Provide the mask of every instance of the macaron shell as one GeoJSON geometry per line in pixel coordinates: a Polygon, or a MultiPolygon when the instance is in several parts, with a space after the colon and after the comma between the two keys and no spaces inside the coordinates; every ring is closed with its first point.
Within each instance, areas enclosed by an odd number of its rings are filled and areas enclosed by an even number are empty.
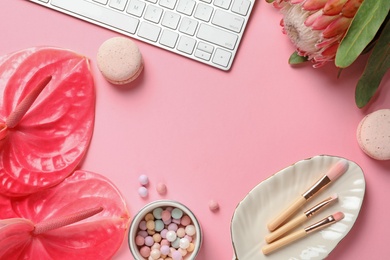
{"type": "Polygon", "coordinates": [[[131,39],[123,37],[115,37],[105,41],[100,47],[98,51],[97,58],[97,64],[99,69],[107,81],[118,85],[130,83],[134,80],[139,76],[143,69],[143,62],[142,55],[138,47],[131,39]]]}
{"type": "Polygon", "coordinates": [[[375,159],[380,160],[390,160],[390,109],[382,109],[374,112],[364,117],[359,124],[357,131],[357,137],[358,143],[362,150],[369,156],[375,159]]]}

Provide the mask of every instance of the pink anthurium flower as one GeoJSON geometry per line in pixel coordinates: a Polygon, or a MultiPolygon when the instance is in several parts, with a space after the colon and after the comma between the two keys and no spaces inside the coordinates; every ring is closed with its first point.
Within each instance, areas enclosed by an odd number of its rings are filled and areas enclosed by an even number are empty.
{"type": "Polygon", "coordinates": [[[9,260],[18,259],[89,259],[93,260],[110,259],[117,251],[121,245],[128,227],[129,217],[125,202],[117,188],[106,178],[95,173],[83,171],[76,171],[57,186],[44,190],[22,198],[12,198],[0,197],[0,258],[9,260]]]}
{"type": "Polygon", "coordinates": [[[94,125],[95,101],[95,91],[89,63],[87,58],[68,50],[49,47],[35,47],[0,57],[0,194],[8,196],[24,196],[53,186],[59,183],[73,172],[84,156],[91,139],[94,125]]]}

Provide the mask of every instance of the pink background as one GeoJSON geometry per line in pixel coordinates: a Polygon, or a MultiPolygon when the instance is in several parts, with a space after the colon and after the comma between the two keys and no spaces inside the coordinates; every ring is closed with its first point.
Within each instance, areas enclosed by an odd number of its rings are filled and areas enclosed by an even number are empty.
{"type": "MultiPolygon", "coordinates": [[[[95,130],[90,148],[81,168],[102,174],[110,178],[122,192],[132,215],[147,203],[157,199],[171,199],[180,201],[194,211],[203,226],[204,243],[198,259],[203,260],[231,259],[233,254],[230,235],[230,222],[236,206],[253,187],[274,173],[297,161],[320,154],[342,156],[358,163],[364,169],[367,185],[366,195],[360,216],[350,233],[331,254],[329,259],[381,259],[390,252],[388,244],[390,204],[387,199],[390,195],[390,161],[382,162],[371,159],[360,150],[356,140],[357,125],[366,114],[381,108],[390,108],[390,73],[382,81],[380,92],[374,103],[362,110],[356,107],[354,101],[354,91],[356,83],[363,70],[366,57],[362,58],[352,66],[342,72],[341,77],[337,79],[338,70],[331,63],[320,69],[314,69],[309,65],[293,68],[286,64],[293,48],[286,36],[282,34],[279,24],[281,16],[272,6],[263,1],[257,2],[236,59],[230,72],[223,72],[138,41],[145,63],[145,71],[131,89],[122,89],[112,86],[103,79],[96,66],[96,53],[103,41],[118,34],[22,0],[1,0],[0,17],[0,55],[37,45],[49,45],[71,49],[90,58],[96,82],[97,101],[95,130]],[[140,198],[137,192],[139,185],[137,178],[141,174],[146,174],[150,177],[149,195],[147,199],[140,198]],[[162,197],[154,189],[159,181],[166,182],[168,189],[167,195],[162,197]],[[215,214],[208,209],[209,199],[218,200],[221,209],[215,214]]],[[[126,239],[114,259],[132,259],[126,239]]]]}

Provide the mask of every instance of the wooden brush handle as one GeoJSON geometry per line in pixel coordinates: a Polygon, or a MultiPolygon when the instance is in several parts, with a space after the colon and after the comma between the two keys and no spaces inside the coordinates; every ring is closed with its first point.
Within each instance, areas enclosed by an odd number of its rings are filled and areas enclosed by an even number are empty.
{"type": "Polygon", "coordinates": [[[306,199],[304,197],[300,196],[297,200],[284,211],[267,225],[268,229],[271,231],[272,231],[276,230],[279,226],[295,213],[300,207],[306,203],[306,199]]]}
{"type": "Polygon", "coordinates": [[[279,228],[273,232],[267,235],[265,239],[267,243],[270,243],[274,241],[280,237],[296,227],[307,220],[307,216],[303,213],[298,216],[279,228]]]}
{"type": "Polygon", "coordinates": [[[264,255],[267,255],[297,240],[302,238],[307,235],[306,231],[303,229],[300,230],[282,238],[270,244],[266,245],[262,248],[262,251],[264,255]]]}

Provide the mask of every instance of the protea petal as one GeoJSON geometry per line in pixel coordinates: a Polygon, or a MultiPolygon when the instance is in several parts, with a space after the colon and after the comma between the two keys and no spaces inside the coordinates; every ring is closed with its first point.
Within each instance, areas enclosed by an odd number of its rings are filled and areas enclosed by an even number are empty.
{"type": "Polygon", "coordinates": [[[305,1],[303,0],[291,0],[290,3],[293,4],[299,4],[305,1]]]}
{"type": "Polygon", "coordinates": [[[333,44],[334,43],[340,40],[341,40],[342,37],[341,36],[343,35],[339,35],[339,36],[327,39],[325,39],[321,42],[315,45],[319,49],[323,49],[327,48],[333,44]]]}
{"type": "Polygon", "coordinates": [[[327,28],[332,22],[339,18],[339,16],[332,16],[326,15],[322,15],[316,19],[313,23],[311,27],[315,30],[323,30],[327,28]]]}
{"type": "Polygon", "coordinates": [[[303,9],[307,11],[315,11],[323,8],[326,4],[328,0],[306,0],[303,5],[303,9]]]}
{"type": "Polygon", "coordinates": [[[307,19],[305,20],[304,24],[309,27],[310,26],[315,22],[317,18],[321,17],[323,12],[321,11],[323,10],[319,10],[309,15],[307,19]]]}
{"type": "Polygon", "coordinates": [[[326,4],[323,9],[324,14],[327,15],[336,15],[340,14],[343,8],[343,7],[347,1],[348,0],[328,0],[326,4]]]}
{"type": "Polygon", "coordinates": [[[323,32],[323,37],[325,38],[329,38],[337,36],[338,34],[342,34],[345,33],[349,26],[352,19],[346,17],[340,16],[340,17],[331,23],[323,32]]]}
{"type": "Polygon", "coordinates": [[[364,0],[348,0],[344,6],[341,12],[343,16],[350,18],[353,18],[355,15],[361,4],[364,0]]]}

